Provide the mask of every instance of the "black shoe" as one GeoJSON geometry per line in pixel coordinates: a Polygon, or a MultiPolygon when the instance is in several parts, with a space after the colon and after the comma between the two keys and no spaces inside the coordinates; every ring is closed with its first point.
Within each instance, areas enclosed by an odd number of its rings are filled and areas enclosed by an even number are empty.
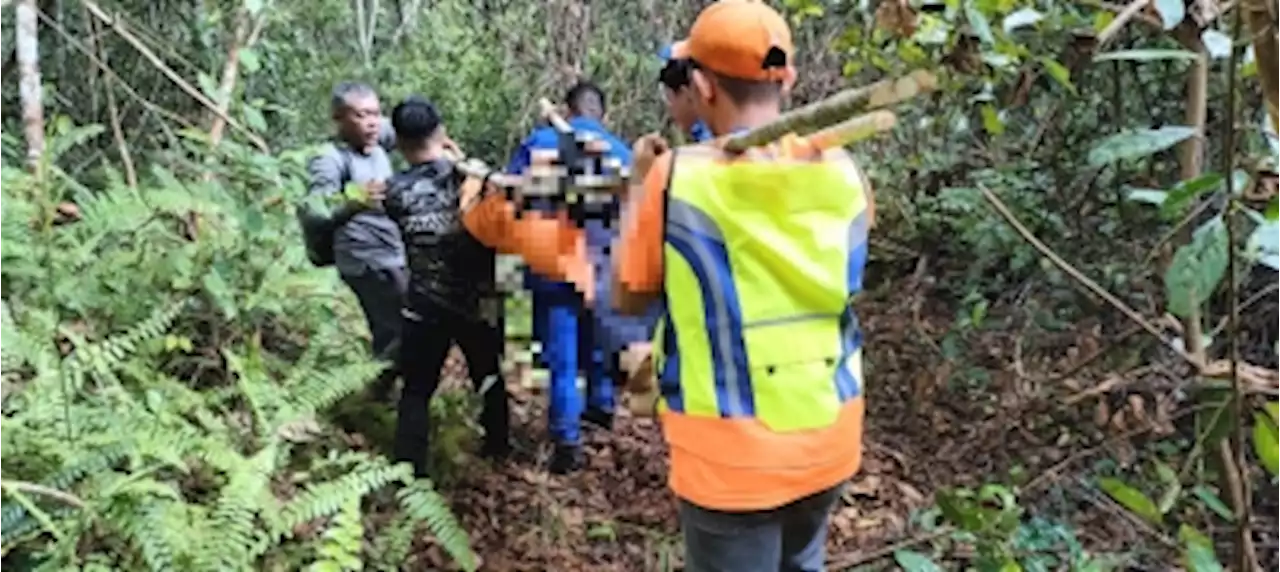
{"type": "Polygon", "coordinates": [[[582,449],[580,445],[556,444],[549,466],[550,473],[561,475],[576,471],[580,469],[584,466],[584,457],[582,449]]]}
{"type": "Polygon", "coordinates": [[[596,408],[589,408],[582,413],[582,420],[589,424],[594,425],[607,431],[611,431],[613,427],[614,413],[596,408]]]}

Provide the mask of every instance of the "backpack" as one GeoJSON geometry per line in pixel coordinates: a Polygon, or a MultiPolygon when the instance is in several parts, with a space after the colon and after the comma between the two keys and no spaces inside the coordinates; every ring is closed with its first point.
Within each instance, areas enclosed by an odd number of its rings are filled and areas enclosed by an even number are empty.
{"type": "MultiPolygon", "coordinates": [[[[325,207],[316,207],[310,200],[304,200],[296,208],[295,213],[299,223],[308,260],[316,267],[325,267],[335,264],[335,234],[339,225],[325,207]]],[[[335,149],[341,157],[340,191],[350,180],[350,155],[341,149],[335,149]]],[[[313,199],[308,195],[307,199],[313,199]]]]}

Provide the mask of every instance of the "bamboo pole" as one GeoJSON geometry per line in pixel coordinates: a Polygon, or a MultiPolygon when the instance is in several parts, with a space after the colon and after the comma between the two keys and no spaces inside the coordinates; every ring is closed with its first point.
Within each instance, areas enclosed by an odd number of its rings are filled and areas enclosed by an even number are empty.
{"type": "Polygon", "coordinates": [[[732,152],[740,152],[750,147],[764,145],[777,140],[788,133],[802,134],[825,128],[862,112],[893,105],[936,89],[937,83],[936,76],[924,70],[917,70],[901,78],[884,80],[865,86],[845,90],[823,100],[786,112],[774,121],[730,138],[725,145],[725,149],[732,152]]]}

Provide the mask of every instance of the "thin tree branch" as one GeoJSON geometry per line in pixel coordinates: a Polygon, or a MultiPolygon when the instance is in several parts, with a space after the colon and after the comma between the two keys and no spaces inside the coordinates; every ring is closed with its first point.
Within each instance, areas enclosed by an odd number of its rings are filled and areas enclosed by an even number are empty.
{"type": "Polygon", "coordinates": [[[268,152],[269,148],[262,138],[233,119],[220,109],[218,105],[181,77],[135,36],[131,33],[120,19],[109,15],[93,0],[83,0],[83,3],[93,16],[109,26],[173,83],[199,103],[217,115],[230,126],[245,135],[260,151],[268,152]]]}
{"type": "MultiPolygon", "coordinates": [[[[126,139],[123,132],[118,106],[114,94],[115,85],[109,77],[106,81],[102,82],[108,108],[108,115],[113,135],[124,170],[127,184],[132,188],[136,188],[138,183],[136,171],[126,139]]],[[[106,56],[98,39],[99,24],[95,20],[89,18],[90,31],[89,40],[96,55],[105,64],[106,56]]]]}
{"type": "MultiPolygon", "coordinates": [[[[1229,296],[1228,325],[1228,351],[1229,373],[1235,418],[1234,455],[1230,448],[1230,439],[1221,443],[1219,449],[1224,468],[1224,475],[1236,514],[1237,536],[1236,554],[1237,569],[1243,572],[1251,572],[1260,568],[1252,538],[1251,521],[1252,513],[1250,483],[1244,473],[1248,467],[1245,449],[1248,438],[1244,421],[1247,407],[1240,369],[1239,288],[1237,279],[1236,232],[1234,209],[1237,205],[1233,191],[1236,150],[1235,126],[1237,107],[1239,49],[1233,41],[1227,65],[1227,78],[1226,127],[1223,134],[1222,163],[1228,204],[1225,221],[1228,248],[1227,275],[1229,296]]],[[[1231,38],[1240,38],[1242,29],[1242,10],[1234,10],[1231,38]]]]}

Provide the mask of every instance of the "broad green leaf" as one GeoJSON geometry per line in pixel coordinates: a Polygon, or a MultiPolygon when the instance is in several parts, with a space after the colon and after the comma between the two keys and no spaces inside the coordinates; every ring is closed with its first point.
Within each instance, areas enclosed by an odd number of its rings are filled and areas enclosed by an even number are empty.
{"type": "Polygon", "coordinates": [[[1211,546],[1198,545],[1187,546],[1185,558],[1188,572],[1223,572],[1224,568],[1217,560],[1215,555],[1211,546]]]}
{"type": "Polygon", "coordinates": [[[1108,10],[1098,10],[1095,14],[1093,21],[1092,28],[1095,33],[1101,32],[1107,28],[1115,18],[1115,13],[1108,10]]]}
{"type": "Polygon", "coordinates": [[[1205,29],[1202,33],[1201,39],[1207,51],[1211,58],[1218,59],[1229,56],[1232,48],[1232,40],[1228,35],[1213,29],[1205,29]]]}
{"type": "Polygon", "coordinates": [[[906,572],[942,572],[942,569],[928,557],[918,552],[907,550],[899,550],[894,553],[894,558],[897,563],[906,572]]]}
{"type": "Polygon", "coordinates": [[[1156,129],[1127,130],[1107,137],[1094,146],[1088,156],[1088,163],[1093,166],[1102,166],[1122,160],[1140,158],[1165,150],[1197,134],[1194,128],[1182,126],[1168,126],[1156,129]]]}
{"type": "Polygon", "coordinates": [[[1190,202],[1204,194],[1215,191],[1221,187],[1225,179],[1221,174],[1214,172],[1209,172],[1192,179],[1181,181],[1174,185],[1169,191],[1166,200],[1162,206],[1161,213],[1168,217],[1177,217],[1181,212],[1190,202]]]}
{"type": "Polygon", "coordinates": [[[1177,26],[1186,16],[1184,0],[1155,0],[1154,4],[1157,11],[1160,15],[1163,26],[1165,30],[1170,30],[1177,26]]]}
{"type": "Polygon", "coordinates": [[[1157,503],[1157,507],[1161,515],[1169,514],[1182,492],[1182,487],[1177,474],[1172,468],[1162,462],[1156,461],[1155,465],[1157,474],[1164,485],[1165,483],[1165,488],[1157,503]]]}
{"type": "Polygon", "coordinates": [[[1179,527],[1179,538],[1184,550],[1184,563],[1189,572],[1222,572],[1223,568],[1218,562],[1214,553],[1212,540],[1185,523],[1179,527]]]}
{"type": "Polygon", "coordinates": [[[1211,296],[1224,275],[1228,263],[1229,247],[1225,225],[1220,217],[1214,217],[1195,231],[1191,242],[1178,248],[1165,275],[1165,288],[1168,311],[1177,316],[1185,318],[1191,316],[1197,308],[1211,296]]]}
{"type": "Polygon", "coordinates": [[[1228,522],[1234,522],[1235,518],[1233,512],[1217,494],[1217,493],[1204,485],[1196,485],[1192,490],[1192,494],[1203,503],[1211,511],[1228,522]]]}
{"type": "Polygon", "coordinates": [[[993,68],[1007,68],[1015,64],[1016,60],[1014,58],[1007,55],[994,52],[982,52],[981,57],[982,61],[993,68]]]}
{"type": "Polygon", "coordinates": [[[967,2],[964,9],[966,18],[978,39],[985,44],[995,44],[995,38],[988,20],[972,2],[967,2]]]}
{"type": "Polygon", "coordinates": [[[197,82],[201,91],[208,97],[216,101],[219,99],[218,92],[218,84],[214,81],[213,77],[206,73],[201,72],[197,76],[197,82]]]}
{"type": "Polygon", "coordinates": [[[960,529],[966,531],[972,531],[979,530],[982,526],[983,521],[981,511],[981,507],[977,506],[965,491],[942,491],[937,498],[937,505],[944,518],[954,524],[960,529]]]}
{"type": "Polygon", "coordinates": [[[258,71],[261,66],[261,62],[258,53],[254,50],[250,48],[241,48],[238,52],[238,56],[246,74],[252,74],[258,71]]]}
{"type": "Polygon", "coordinates": [[[1043,18],[1043,14],[1031,8],[1022,8],[1012,13],[1005,17],[1002,23],[1003,30],[1006,34],[1010,34],[1015,30],[1022,27],[1033,25],[1043,18]]]}
{"type": "Polygon", "coordinates": [[[1280,402],[1272,401],[1273,402],[1268,402],[1263,405],[1263,410],[1269,414],[1276,423],[1280,423],[1280,402]]]}
{"type": "Polygon", "coordinates": [[[216,268],[210,268],[209,272],[204,275],[202,283],[206,292],[221,311],[226,319],[231,320],[237,318],[238,312],[234,291],[216,268]]]}
{"type": "Polygon", "coordinates": [[[1129,188],[1126,196],[1127,200],[1146,203],[1158,206],[1162,205],[1167,200],[1168,194],[1166,191],[1156,189],[1136,188],[1129,188]]]}
{"type": "Polygon", "coordinates": [[[1249,257],[1256,263],[1265,265],[1280,272],[1280,222],[1273,220],[1267,221],[1264,216],[1263,221],[1253,231],[1247,241],[1246,250],[1249,257]]]}
{"type": "Polygon", "coordinates": [[[1046,71],[1054,80],[1074,94],[1076,89],[1070,78],[1070,70],[1054,59],[1047,57],[1041,57],[1039,60],[1046,71]]]}
{"type": "Polygon", "coordinates": [[[1190,525],[1184,523],[1179,526],[1178,537],[1181,543],[1185,545],[1199,545],[1212,547],[1212,540],[1190,525]]]}
{"type": "Polygon", "coordinates": [[[1198,57],[1196,53],[1190,51],[1171,49],[1139,49],[1137,50],[1119,50],[1100,54],[1093,58],[1093,61],[1107,61],[1111,60],[1126,61],[1142,61],[1177,60],[1195,61],[1198,57]]]}
{"type": "Polygon", "coordinates": [[[981,105],[981,111],[984,129],[992,136],[1001,135],[1004,131],[1004,125],[993,105],[987,104],[981,105]]]}
{"type": "Polygon", "coordinates": [[[1154,524],[1160,524],[1162,516],[1154,502],[1146,495],[1140,491],[1131,487],[1120,480],[1115,478],[1101,478],[1098,485],[1111,497],[1117,502],[1140,517],[1154,524]]]}
{"type": "Polygon", "coordinates": [[[1252,436],[1254,449],[1262,466],[1273,478],[1280,474],[1280,432],[1274,419],[1265,413],[1255,411],[1253,432],[1252,436]]]}
{"type": "Polygon", "coordinates": [[[1280,220],[1280,203],[1277,202],[1279,197],[1273,196],[1270,200],[1265,208],[1264,215],[1265,220],[1273,222],[1280,220]]]}
{"type": "Polygon", "coordinates": [[[265,119],[259,109],[253,106],[246,105],[243,109],[244,116],[246,125],[256,131],[264,131],[268,128],[265,119]]]}

